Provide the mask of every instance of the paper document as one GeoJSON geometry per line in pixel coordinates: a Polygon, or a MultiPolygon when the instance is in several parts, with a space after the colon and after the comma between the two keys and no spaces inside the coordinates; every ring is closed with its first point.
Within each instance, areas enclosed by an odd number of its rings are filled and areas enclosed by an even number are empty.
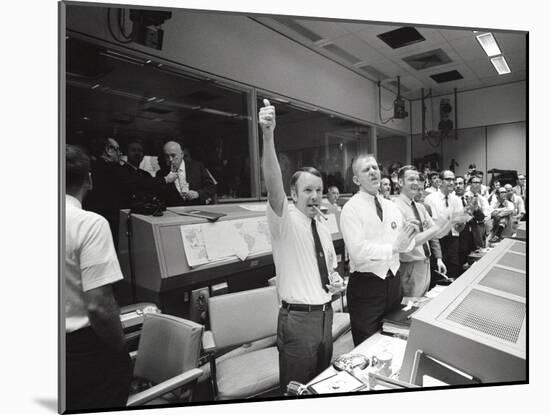
{"type": "Polygon", "coordinates": [[[202,230],[202,224],[198,224],[194,225],[184,225],[180,227],[181,234],[187,261],[190,267],[208,263],[209,261],[207,254],[204,236],[202,230]]]}

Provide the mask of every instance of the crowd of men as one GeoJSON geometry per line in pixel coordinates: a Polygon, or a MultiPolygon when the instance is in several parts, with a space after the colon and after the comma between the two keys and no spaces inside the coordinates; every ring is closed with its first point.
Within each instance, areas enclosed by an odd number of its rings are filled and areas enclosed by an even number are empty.
{"type": "MultiPolygon", "coordinates": [[[[402,166],[389,177],[382,177],[379,164],[372,154],[358,154],[352,163],[353,183],[360,189],[342,206],[338,203],[339,190],[335,185],[327,188],[328,212],[336,215],[349,257],[349,280],[346,292],[353,341],[356,346],[379,330],[383,315],[399,306],[404,296],[421,297],[428,291],[435,275],[458,278],[465,268],[468,254],[473,250],[482,249],[514,232],[515,227],[525,214],[526,178],[521,174],[515,187],[495,181],[489,190],[482,183],[482,173],[470,168],[464,176],[457,176],[450,170],[420,174],[414,166],[402,166]]],[[[163,146],[164,164],[154,177],[138,168],[144,156],[143,145],[138,141],[126,142],[127,160],[122,164],[118,141],[108,138],[96,141],[90,157],[79,147],[68,145],[66,152],[66,204],[65,313],[67,348],[67,403],[70,410],[124,406],[127,397],[131,372],[116,303],[110,286],[122,277],[115,250],[120,210],[143,198],[157,198],[167,206],[207,204],[215,202],[216,182],[203,164],[192,160],[178,141],[167,141],[163,146]]],[[[331,235],[322,213],[323,191],[322,175],[315,167],[303,167],[293,174],[290,183],[291,207],[287,199],[276,149],[275,135],[276,119],[275,107],[265,100],[258,117],[263,141],[262,169],[268,195],[266,214],[271,236],[273,258],[277,275],[277,287],[281,303],[278,319],[277,339],[281,389],[284,394],[289,381],[306,383],[330,365],[332,354],[332,294],[343,289],[343,279],[336,271],[337,261],[331,235]]]]}

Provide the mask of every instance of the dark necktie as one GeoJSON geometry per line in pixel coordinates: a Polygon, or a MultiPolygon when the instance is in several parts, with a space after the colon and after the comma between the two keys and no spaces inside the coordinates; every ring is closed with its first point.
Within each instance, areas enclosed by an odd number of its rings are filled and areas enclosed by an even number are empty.
{"type": "Polygon", "coordinates": [[[445,195],[445,205],[448,209],[449,205],[448,200],[448,195],[445,195]]]}
{"type": "MultiPolygon", "coordinates": [[[[420,233],[424,232],[423,231],[423,227],[421,218],[415,202],[413,201],[412,200],[411,204],[416,220],[418,220],[420,233]]],[[[426,258],[430,258],[430,251],[429,246],[427,242],[423,243],[423,248],[426,258]]]]}
{"type": "Polygon", "coordinates": [[[375,203],[376,207],[377,214],[380,220],[383,222],[383,211],[380,203],[377,196],[374,196],[375,203]]]}
{"type": "Polygon", "coordinates": [[[461,198],[463,206],[464,208],[466,205],[466,203],[463,195],[461,198]]]}
{"type": "Polygon", "coordinates": [[[311,222],[311,226],[315,247],[316,257],[322,285],[323,289],[328,292],[327,284],[329,284],[328,273],[325,257],[319,235],[317,230],[315,218],[311,222]]]}

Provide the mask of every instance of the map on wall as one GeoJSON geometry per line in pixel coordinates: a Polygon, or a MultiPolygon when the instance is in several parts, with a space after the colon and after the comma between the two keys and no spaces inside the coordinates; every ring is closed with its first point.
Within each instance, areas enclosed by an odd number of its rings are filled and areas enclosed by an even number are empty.
{"type": "Polygon", "coordinates": [[[266,216],[236,220],[189,225],[182,225],[180,228],[187,261],[190,267],[227,259],[236,257],[244,261],[248,256],[271,252],[270,235],[266,216]]]}

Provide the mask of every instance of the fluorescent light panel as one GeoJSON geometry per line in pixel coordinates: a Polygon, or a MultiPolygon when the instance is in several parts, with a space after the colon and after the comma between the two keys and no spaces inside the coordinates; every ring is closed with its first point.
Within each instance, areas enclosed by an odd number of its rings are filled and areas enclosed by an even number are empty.
{"type": "Polygon", "coordinates": [[[502,54],[492,33],[484,33],[476,36],[478,41],[486,53],[490,57],[502,54]]]}
{"type": "Polygon", "coordinates": [[[491,62],[497,71],[499,75],[507,74],[511,72],[511,71],[503,55],[491,58],[491,62]]]}

